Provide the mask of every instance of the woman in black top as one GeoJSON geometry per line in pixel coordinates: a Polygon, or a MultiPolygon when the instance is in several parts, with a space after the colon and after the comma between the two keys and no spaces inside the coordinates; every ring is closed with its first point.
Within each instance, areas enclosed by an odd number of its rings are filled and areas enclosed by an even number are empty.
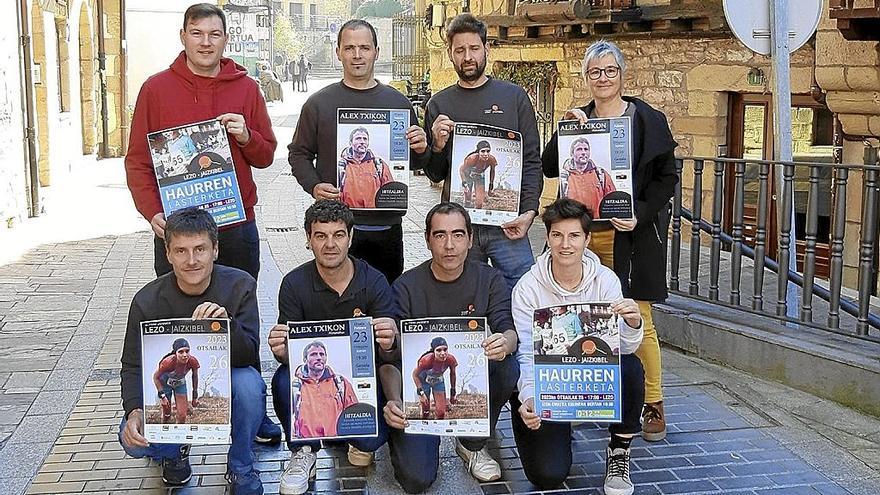
{"type": "MultiPolygon", "coordinates": [[[[642,437],[650,442],[665,439],[666,431],[662,400],[660,351],[651,313],[651,303],[667,298],[666,271],[666,242],[670,213],[669,203],[678,179],[674,165],[674,150],[677,145],[672,136],[665,115],[638,98],[622,96],[626,62],[620,49],[613,43],[602,40],[591,45],[586,51],[581,72],[594,98],[584,106],[567,111],[565,119],[607,118],[629,116],[632,122],[632,148],[634,219],[613,219],[608,223],[595,221],[590,246],[606,266],[613,268],[620,278],[624,295],[638,301],[645,325],[643,342],[636,353],[644,364],[646,389],[642,437]]],[[[548,177],[558,177],[559,172],[557,135],[555,133],[542,154],[543,174],[548,177]]]]}

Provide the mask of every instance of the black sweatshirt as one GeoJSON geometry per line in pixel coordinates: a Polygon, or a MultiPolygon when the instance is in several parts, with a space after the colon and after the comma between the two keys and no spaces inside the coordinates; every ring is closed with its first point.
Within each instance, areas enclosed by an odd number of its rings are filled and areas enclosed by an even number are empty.
{"type": "Polygon", "coordinates": [[[402,274],[392,285],[395,297],[402,319],[430,317],[486,317],[489,327],[494,334],[515,329],[511,312],[511,292],[500,272],[486,264],[474,261],[467,261],[461,276],[454,281],[446,282],[437,280],[430,269],[431,259],[402,274]]]}
{"type": "Polygon", "coordinates": [[[133,409],[143,408],[140,322],[145,321],[175,318],[190,318],[198,305],[207,301],[215,303],[226,309],[230,319],[230,342],[231,364],[234,368],[251,366],[259,370],[259,315],[256,294],[256,281],[246,272],[233,268],[215,264],[209,285],[203,294],[196,296],[185,295],[178,286],[174,272],[170,272],[145,285],[133,298],[129,313],[121,360],[121,392],[126,418],[133,409]]]}
{"type": "MultiPolygon", "coordinates": [[[[427,106],[425,116],[425,128],[430,150],[433,140],[431,128],[438,115],[443,114],[456,123],[473,123],[490,125],[522,133],[523,147],[522,180],[520,198],[520,214],[530,210],[538,211],[540,195],[543,187],[543,182],[541,170],[540,144],[535,112],[529,97],[521,87],[505,81],[490,78],[486,83],[476,88],[463,88],[457,84],[448,87],[433,95],[427,106]]],[[[449,195],[451,160],[451,149],[452,137],[440,153],[432,153],[425,168],[426,175],[434,181],[445,180],[442,199],[447,202],[449,195]]]]}
{"type": "MultiPolygon", "coordinates": [[[[305,192],[311,195],[315,186],[320,183],[337,184],[337,166],[339,159],[337,148],[337,110],[341,108],[410,109],[410,125],[418,125],[419,121],[410,101],[396,89],[378,82],[372,89],[360,90],[351,88],[341,82],[329,85],[307,99],[302,108],[292,142],[288,147],[289,153],[289,161],[293,174],[305,192]]],[[[388,211],[368,211],[358,210],[353,212],[356,224],[363,225],[392,225],[401,223],[402,212],[388,211]]],[[[428,151],[421,155],[410,151],[410,165],[412,169],[422,168],[422,162],[427,159],[428,151]]]]}

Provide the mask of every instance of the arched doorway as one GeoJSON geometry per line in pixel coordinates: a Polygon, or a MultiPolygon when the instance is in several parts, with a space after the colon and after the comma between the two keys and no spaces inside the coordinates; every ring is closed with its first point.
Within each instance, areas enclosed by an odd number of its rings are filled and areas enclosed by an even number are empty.
{"type": "Polygon", "coordinates": [[[46,46],[42,2],[35,0],[31,3],[32,45],[34,67],[40,70],[34,74],[34,84],[35,109],[37,129],[37,140],[39,181],[41,186],[48,186],[50,182],[49,141],[49,121],[47,73],[46,46]]]}
{"type": "Polygon", "coordinates": [[[94,154],[97,149],[98,139],[97,116],[97,105],[96,70],[95,66],[96,54],[91,18],[88,7],[84,1],[81,7],[79,17],[79,54],[81,121],[83,154],[94,154]]]}

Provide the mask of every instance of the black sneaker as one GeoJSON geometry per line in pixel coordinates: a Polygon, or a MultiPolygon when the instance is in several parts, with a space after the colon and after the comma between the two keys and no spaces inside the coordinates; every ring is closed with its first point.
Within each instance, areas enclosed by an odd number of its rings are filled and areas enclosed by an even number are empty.
{"type": "Polygon", "coordinates": [[[162,464],[162,477],[163,481],[166,485],[177,486],[185,485],[192,478],[192,469],[189,461],[190,445],[181,445],[179,457],[174,459],[163,459],[162,464]]]}

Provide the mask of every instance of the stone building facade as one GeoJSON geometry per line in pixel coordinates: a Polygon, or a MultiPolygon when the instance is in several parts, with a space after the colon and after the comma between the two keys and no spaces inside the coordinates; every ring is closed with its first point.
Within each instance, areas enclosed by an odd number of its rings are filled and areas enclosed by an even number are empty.
{"type": "Polygon", "coordinates": [[[119,156],[125,151],[127,135],[127,116],[124,110],[124,73],[122,0],[31,0],[21,5],[17,2],[4,2],[0,10],[0,21],[5,27],[0,35],[0,57],[6,60],[0,100],[5,99],[0,115],[9,130],[0,154],[4,172],[0,181],[0,189],[7,192],[0,201],[0,218],[11,227],[24,218],[40,214],[39,189],[55,183],[71,172],[81,155],[119,156]],[[105,68],[102,72],[99,65],[99,40],[103,41],[105,68]],[[32,128],[34,157],[28,151],[28,127],[32,128]],[[29,95],[33,106],[33,121],[29,120],[26,110],[29,95]],[[28,50],[31,66],[25,67],[24,50],[28,50]],[[26,85],[25,70],[31,74],[30,89],[26,85]],[[20,37],[28,33],[27,44],[20,44],[20,37]],[[99,29],[99,15],[103,23],[103,34],[99,29]],[[38,180],[30,181],[31,174],[38,180]]]}
{"type": "MultiPolygon", "coordinates": [[[[715,157],[727,152],[738,142],[739,152],[758,151],[757,157],[770,159],[767,130],[758,120],[773,118],[769,104],[772,90],[770,57],[754,54],[733,36],[721,16],[721,0],[705,2],[686,0],[637,0],[634,4],[647,12],[665,8],[692,13],[705,10],[706,18],[689,20],[657,20],[639,23],[602,19],[603,25],[590,25],[589,17],[581,26],[563,19],[558,24],[529,22],[520,15],[518,0],[472,0],[464,2],[429,2],[436,25],[429,33],[431,87],[434,92],[455,82],[456,76],[448,58],[438,18],[448,20],[465,8],[488,23],[491,38],[489,70],[502,71],[505,65],[543,63],[555,70],[550,99],[543,102],[550,127],[569,109],[592,99],[581,75],[581,61],[587,46],[600,38],[611,39],[623,49],[628,64],[624,94],[639,97],[666,113],[681,156],[715,157]]],[[[877,41],[845,41],[830,15],[826,0],[818,35],[791,55],[791,91],[797,106],[793,110],[795,160],[832,161],[833,145],[818,138],[816,121],[831,129],[834,116],[840,120],[844,136],[842,162],[864,164],[866,147],[876,147],[880,129],[880,55],[877,41]]],[[[846,285],[855,286],[858,276],[858,244],[862,179],[855,173],[850,176],[844,275],[846,285]]],[[[703,212],[710,212],[714,194],[711,176],[703,179],[703,212]]],[[[686,163],[683,175],[683,197],[692,203],[693,179],[691,167],[686,163]]],[[[556,182],[548,180],[545,185],[545,201],[555,197],[556,182]]],[[[616,7],[630,2],[605,1],[589,3],[616,7]]],[[[540,98],[533,92],[533,102],[540,108],[540,98]]],[[[528,2],[531,8],[543,2],[528,2]]]]}

